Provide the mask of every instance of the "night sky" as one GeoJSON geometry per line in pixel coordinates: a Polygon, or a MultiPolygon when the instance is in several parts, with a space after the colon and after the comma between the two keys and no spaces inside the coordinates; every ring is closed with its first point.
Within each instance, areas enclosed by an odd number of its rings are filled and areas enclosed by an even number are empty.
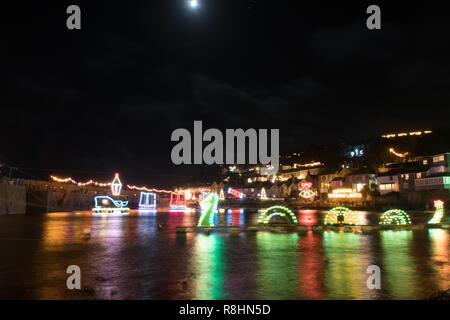
{"type": "Polygon", "coordinates": [[[446,127],[450,93],[450,12],[434,1],[416,2],[396,1],[382,2],[310,1],[199,0],[199,7],[194,11],[182,0],[136,1],[75,1],[36,1],[16,4],[2,3],[1,20],[3,25],[1,87],[0,162],[46,176],[53,172],[81,179],[110,177],[116,170],[130,183],[163,186],[195,173],[193,166],[176,166],[171,163],[170,152],[175,143],[170,141],[171,132],[179,127],[193,130],[193,120],[202,120],[204,128],[279,128],[281,151],[299,150],[308,144],[339,142],[371,137],[392,131],[446,127]],[[73,32],[66,28],[66,7],[71,4],[80,5],[82,14],[82,30],[73,32]],[[366,7],[378,3],[382,12],[382,30],[366,29],[366,7]]]}

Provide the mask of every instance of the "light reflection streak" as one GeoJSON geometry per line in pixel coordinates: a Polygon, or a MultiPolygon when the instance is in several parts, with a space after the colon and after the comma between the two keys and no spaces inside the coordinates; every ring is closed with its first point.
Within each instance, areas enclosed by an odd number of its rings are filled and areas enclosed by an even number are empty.
{"type": "Polygon", "coordinates": [[[382,262],[383,266],[382,271],[382,286],[385,290],[389,290],[390,294],[396,299],[410,299],[416,297],[414,290],[417,286],[413,285],[417,282],[416,275],[416,271],[414,267],[414,260],[412,256],[410,245],[412,240],[413,232],[409,230],[395,231],[388,230],[384,231],[380,231],[380,235],[382,251],[382,262]]]}
{"type": "Polygon", "coordinates": [[[294,270],[298,270],[299,266],[298,259],[298,245],[299,237],[297,233],[285,234],[277,234],[265,232],[259,232],[256,236],[258,250],[257,259],[257,268],[255,278],[256,279],[258,299],[297,299],[299,296],[298,290],[299,282],[298,272],[291,272],[294,270]]]}
{"type": "Polygon", "coordinates": [[[361,292],[366,289],[366,280],[365,271],[362,266],[359,254],[360,242],[360,235],[349,233],[323,232],[323,245],[325,254],[324,258],[326,262],[325,273],[325,281],[328,291],[330,299],[350,299],[361,298],[361,292]]]}
{"type": "Polygon", "coordinates": [[[223,253],[224,251],[224,244],[222,238],[214,234],[209,236],[202,234],[198,234],[194,242],[194,250],[192,260],[195,275],[194,282],[194,286],[193,299],[221,300],[225,298],[224,285],[224,268],[225,270],[223,253]]]}

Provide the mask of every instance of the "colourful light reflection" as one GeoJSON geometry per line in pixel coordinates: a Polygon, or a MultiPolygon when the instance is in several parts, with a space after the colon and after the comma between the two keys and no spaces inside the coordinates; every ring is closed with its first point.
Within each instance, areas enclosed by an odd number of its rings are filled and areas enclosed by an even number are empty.
{"type": "Polygon", "coordinates": [[[324,264],[325,264],[322,253],[322,243],[321,236],[312,232],[308,232],[307,235],[299,239],[300,255],[300,291],[304,294],[307,299],[325,299],[326,297],[325,289],[323,281],[324,269],[324,264]]]}
{"type": "Polygon", "coordinates": [[[299,277],[297,272],[286,272],[283,270],[298,270],[299,266],[299,256],[298,245],[299,237],[297,233],[285,234],[277,234],[265,232],[260,232],[256,236],[258,252],[257,257],[257,264],[260,268],[255,271],[255,280],[257,287],[256,291],[259,295],[256,299],[295,299],[299,298],[298,288],[299,286],[299,277]]]}
{"type": "Polygon", "coordinates": [[[304,225],[308,226],[319,225],[320,223],[318,217],[318,213],[317,215],[318,210],[298,210],[298,215],[297,213],[298,220],[300,225],[304,225]]]}
{"type": "Polygon", "coordinates": [[[198,234],[194,242],[194,252],[192,258],[192,262],[194,269],[194,290],[192,299],[211,300],[216,300],[225,299],[224,282],[224,254],[223,256],[224,246],[223,239],[214,234],[209,236],[202,234],[198,234]]]}
{"type": "Polygon", "coordinates": [[[430,248],[432,255],[431,262],[433,263],[435,272],[435,280],[440,290],[445,290],[450,288],[450,266],[449,262],[450,254],[450,235],[448,231],[443,229],[429,229],[428,232],[430,238],[431,244],[431,248],[430,248]]]}
{"type": "Polygon", "coordinates": [[[325,273],[325,283],[329,294],[328,299],[359,299],[363,298],[363,292],[367,289],[366,282],[367,278],[363,266],[361,262],[359,253],[360,249],[360,236],[352,233],[323,232],[323,245],[325,254],[324,258],[326,262],[325,273]]]}
{"type": "Polygon", "coordinates": [[[382,272],[382,287],[389,291],[393,299],[413,299],[418,296],[414,291],[417,275],[414,267],[415,263],[412,257],[411,247],[411,243],[413,236],[413,232],[410,230],[395,231],[389,230],[380,231],[380,235],[382,252],[382,261],[383,265],[382,272]]]}

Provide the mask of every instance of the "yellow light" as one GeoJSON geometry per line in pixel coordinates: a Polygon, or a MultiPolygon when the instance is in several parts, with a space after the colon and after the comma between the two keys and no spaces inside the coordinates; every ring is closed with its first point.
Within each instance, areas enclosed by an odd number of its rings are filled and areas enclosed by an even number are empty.
{"type": "Polygon", "coordinates": [[[403,153],[399,153],[397,152],[392,148],[390,148],[389,151],[391,153],[398,157],[405,158],[409,153],[407,152],[403,153]]]}
{"type": "Polygon", "coordinates": [[[357,190],[349,188],[343,188],[339,189],[335,189],[331,194],[328,194],[328,197],[331,198],[362,198],[362,194],[358,192],[357,191],[357,190]]]}

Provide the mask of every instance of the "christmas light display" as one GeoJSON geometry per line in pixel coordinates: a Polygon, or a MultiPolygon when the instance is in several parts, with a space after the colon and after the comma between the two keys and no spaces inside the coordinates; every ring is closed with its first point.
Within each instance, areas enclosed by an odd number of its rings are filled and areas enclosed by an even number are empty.
{"type": "Polygon", "coordinates": [[[329,198],[336,199],[334,198],[341,199],[347,199],[358,198],[362,198],[362,194],[358,192],[356,191],[358,190],[347,188],[343,188],[339,189],[336,189],[332,191],[333,192],[328,194],[328,198],[329,198]]]}
{"type": "Polygon", "coordinates": [[[385,212],[381,215],[379,224],[382,225],[409,225],[412,223],[408,214],[402,210],[398,209],[392,209],[385,212]]]}
{"type": "Polygon", "coordinates": [[[437,224],[441,223],[442,219],[444,215],[444,202],[441,200],[435,200],[434,202],[435,212],[432,218],[433,219],[430,219],[428,223],[431,224],[437,224]]]}
{"type": "Polygon", "coordinates": [[[113,181],[111,184],[111,190],[113,195],[115,196],[119,196],[121,192],[122,188],[122,184],[119,178],[119,174],[117,173],[115,173],[115,176],[113,181]]]}
{"type": "Polygon", "coordinates": [[[173,193],[173,191],[160,189],[156,189],[152,188],[152,189],[145,187],[140,187],[127,185],[127,188],[134,190],[143,191],[151,192],[162,193],[173,193]]]}
{"type": "Polygon", "coordinates": [[[54,181],[62,183],[71,183],[75,185],[82,186],[92,185],[104,187],[109,186],[112,184],[110,183],[102,183],[92,180],[92,179],[86,182],[79,182],[69,177],[70,178],[59,178],[55,176],[51,175],[51,179],[54,181]]]}
{"type": "Polygon", "coordinates": [[[221,189],[219,195],[219,200],[221,201],[225,200],[224,192],[223,189],[221,189]]]}
{"type": "Polygon", "coordinates": [[[330,210],[329,210],[324,219],[324,225],[358,225],[356,215],[349,208],[345,207],[335,207],[330,210]]]}
{"type": "Polygon", "coordinates": [[[295,215],[290,209],[283,206],[273,206],[266,209],[262,210],[259,217],[258,218],[258,224],[268,224],[273,217],[278,216],[285,218],[290,224],[299,224],[295,215]]]}
{"type": "Polygon", "coordinates": [[[244,194],[234,189],[230,188],[228,188],[228,193],[237,198],[242,199],[243,199],[244,195],[244,194]]]}
{"type": "Polygon", "coordinates": [[[140,194],[139,209],[149,209],[151,210],[156,209],[156,195],[155,193],[147,192],[141,192],[140,194]]]}
{"type": "Polygon", "coordinates": [[[214,214],[217,210],[218,205],[219,197],[216,193],[211,193],[205,197],[201,204],[202,212],[201,216],[198,222],[198,226],[214,226],[214,214]]]}
{"type": "Polygon", "coordinates": [[[382,135],[382,138],[388,138],[403,137],[408,136],[409,133],[409,136],[419,136],[423,134],[430,134],[433,132],[430,130],[426,130],[424,131],[418,131],[406,133],[406,132],[392,134],[388,134],[382,135]]]}
{"type": "Polygon", "coordinates": [[[93,213],[100,214],[109,214],[113,213],[126,214],[129,212],[129,208],[125,206],[129,205],[128,204],[128,201],[116,200],[108,196],[96,196],[95,199],[95,207],[92,209],[93,213]]]}
{"type": "Polygon", "coordinates": [[[294,168],[301,167],[313,167],[320,166],[323,164],[320,162],[310,162],[312,163],[298,164],[294,164],[294,168]]]}
{"type": "Polygon", "coordinates": [[[228,209],[227,212],[229,214],[242,214],[244,211],[244,209],[228,209]]]}
{"type": "Polygon", "coordinates": [[[299,188],[300,190],[299,195],[304,198],[307,199],[313,198],[315,195],[315,193],[312,189],[311,191],[312,186],[312,182],[302,181],[299,184],[299,188]]]}
{"type": "Polygon", "coordinates": [[[205,192],[201,192],[198,197],[198,202],[200,205],[201,206],[202,201],[208,197],[209,195],[209,193],[205,192]]]}
{"type": "Polygon", "coordinates": [[[266,192],[264,186],[261,190],[260,199],[263,200],[267,200],[267,197],[266,192]]]}
{"type": "Polygon", "coordinates": [[[390,148],[389,151],[391,153],[398,157],[403,158],[404,158],[410,153],[406,152],[404,153],[400,153],[396,152],[393,148],[390,148]]]}
{"type": "Polygon", "coordinates": [[[172,192],[171,194],[170,201],[170,210],[173,211],[185,211],[187,208],[186,203],[186,199],[184,193],[176,193],[172,192]]]}

